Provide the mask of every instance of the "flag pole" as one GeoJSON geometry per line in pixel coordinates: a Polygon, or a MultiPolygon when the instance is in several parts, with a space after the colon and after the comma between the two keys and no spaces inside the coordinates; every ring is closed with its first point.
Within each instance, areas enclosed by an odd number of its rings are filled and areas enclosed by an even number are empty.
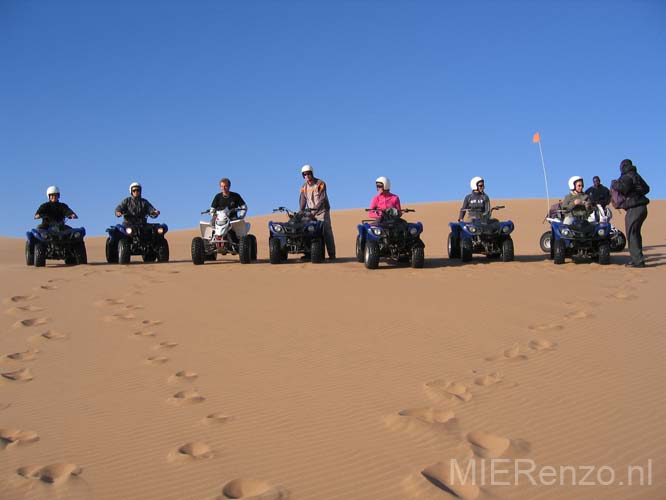
{"type": "Polygon", "coordinates": [[[539,148],[542,167],[544,176],[545,186],[547,198],[547,211],[551,210],[550,209],[550,203],[548,186],[547,177],[542,148],[540,137],[540,133],[536,132],[535,137],[539,140],[533,141],[538,143],[539,148]]]}

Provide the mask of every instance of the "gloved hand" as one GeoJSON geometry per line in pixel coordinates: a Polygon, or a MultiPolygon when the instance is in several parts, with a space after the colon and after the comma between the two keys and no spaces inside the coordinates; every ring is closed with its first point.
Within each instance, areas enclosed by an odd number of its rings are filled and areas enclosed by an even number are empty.
{"type": "Polygon", "coordinates": [[[215,215],[216,211],[216,209],[212,207],[208,209],[210,210],[209,211],[210,215],[215,215]]]}

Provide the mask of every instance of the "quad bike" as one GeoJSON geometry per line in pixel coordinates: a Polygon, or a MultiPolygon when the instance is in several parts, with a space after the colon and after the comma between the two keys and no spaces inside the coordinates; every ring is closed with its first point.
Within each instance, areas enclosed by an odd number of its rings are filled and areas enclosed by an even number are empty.
{"type": "Polygon", "coordinates": [[[315,219],[307,208],[301,212],[290,211],[284,207],[277,207],[273,212],[286,213],[289,219],[285,222],[269,221],[269,262],[274,265],[288,260],[288,254],[303,254],[303,260],[309,260],[313,263],[324,263],[324,256],[323,222],[315,219]]]}
{"type": "Polygon", "coordinates": [[[87,264],[87,253],[84,240],[86,232],[85,228],[71,228],[62,223],[49,225],[47,229],[33,229],[26,233],[27,239],[25,246],[26,265],[38,267],[44,267],[47,259],[54,260],[64,260],[67,265],[87,264]]]}
{"type": "Polygon", "coordinates": [[[218,253],[224,255],[229,253],[239,256],[241,264],[248,264],[257,259],[257,241],[254,235],[249,234],[250,224],[245,222],[246,209],[235,210],[235,217],[231,218],[229,207],[222,210],[212,209],[200,212],[203,214],[209,214],[214,218],[210,221],[201,221],[199,225],[202,236],[193,238],[191,248],[192,264],[200,265],[207,261],[215,261],[218,253]]]}
{"type": "MultiPolygon", "coordinates": [[[[168,230],[168,225],[161,223],[147,223],[144,219],[143,223],[119,224],[107,228],[106,231],[109,235],[106,240],[106,259],[108,263],[130,264],[131,255],[141,255],[144,262],[169,262],[169,246],[165,236],[168,230]]],[[[151,214],[150,218],[156,218],[157,214],[151,214]]]]}
{"type": "MultiPolygon", "coordinates": [[[[611,223],[611,227],[609,239],[611,252],[621,252],[626,246],[627,240],[625,234],[611,223]]],[[[551,249],[551,239],[552,229],[543,233],[540,238],[540,248],[545,253],[550,253],[551,249]]],[[[597,214],[592,214],[597,217],[599,221],[610,221],[612,217],[612,212],[610,207],[605,207],[597,206],[597,214]]],[[[561,221],[557,213],[561,210],[561,203],[552,205],[546,220],[550,222],[552,218],[557,221],[561,221]]]]}
{"type": "Polygon", "coordinates": [[[570,214],[574,220],[569,224],[563,223],[565,211],[558,210],[558,218],[548,218],[551,225],[551,235],[550,258],[557,264],[563,264],[566,258],[590,258],[602,265],[610,264],[610,254],[611,250],[610,239],[611,225],[606,221],[598,221],[595,217],[591,217],[585,207],[581,205],[571,210],[570,214]]]}
{"type": "MultiPolygon", "coordinates": [[[[425,246],[420,237],[423,230],[422,222],[410,223],[402,219],[399,211],[395,208],[389,208],[384,210],[366,209],[366,211],[381,212],[381,218],[364,220],[357,226],[358,232],[356,240],[356,258],[358,262],[364,262],[366,269],[377,269],[381,257],[401,262],[410,262],[412,268],[423,268],[425,259],[424,250],[425,246]]],[[[414,212],[414,209],[403,209],[402,213],[414,212]]]]}
{"type": "Polygon", "coordinates": [[[488,258],[500,258],[504,262],[514,261],[514,244],[510,235],[514,229],[513,221],[500,221],[491,217],[493,211],[505,208],[504,206],[496,206],[491,208],[490,212],[468,222],[455,222],[449,223],[451,230],[448,236],[448,255],[450,259],[460,258],[464,262],[471,261],[473,253],[485,254],[488,258]]]}

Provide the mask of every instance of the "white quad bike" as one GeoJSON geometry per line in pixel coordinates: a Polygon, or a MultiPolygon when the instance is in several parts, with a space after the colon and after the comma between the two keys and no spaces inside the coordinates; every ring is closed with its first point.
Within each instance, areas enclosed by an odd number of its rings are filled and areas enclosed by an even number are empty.
{"type": "Polygon", "coordinates": [[[222,210],[212,209],[200,212],[203,214],[210,214],[214,218],[210,221],[201,221],[199,225],[202,236],[193,238],[191,248],[192,264],[200,265],[207,261],[215,261],[218,253],[224,255],[228,254],[239,255],[241,264],[248,264],[257,259],[257,241],[255,235],[249,234],[250,224],[245,222],[246,209],[237,209],[235,218],[229,218],[229,208],[222,210]]]}

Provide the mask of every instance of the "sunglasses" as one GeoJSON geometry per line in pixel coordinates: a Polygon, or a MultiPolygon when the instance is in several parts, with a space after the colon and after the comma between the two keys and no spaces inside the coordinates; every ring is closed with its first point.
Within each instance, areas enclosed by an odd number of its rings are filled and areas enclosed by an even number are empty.
{"type": "Polygon", "coordinates": [[[480,187],[484,187],[484,183],[478,183],[477,186],[480,187]]]}
{"type": "Polygon", "coordinates": [[[132,192],[141,192],[141,189],[140,189],[135,188],[130,191],[132,192]]]}
{"type": "Polygon", "coordinates": [[[314,174],[311,172],[305,172],[301,175],[304,177],[308,176],[312,176],[314,174]]]}
{"type": "Polygon", "coordinates": [[[376,186],[378,188],[382,188],[385,186],[381,183],[377,183],[376,186]]]}

